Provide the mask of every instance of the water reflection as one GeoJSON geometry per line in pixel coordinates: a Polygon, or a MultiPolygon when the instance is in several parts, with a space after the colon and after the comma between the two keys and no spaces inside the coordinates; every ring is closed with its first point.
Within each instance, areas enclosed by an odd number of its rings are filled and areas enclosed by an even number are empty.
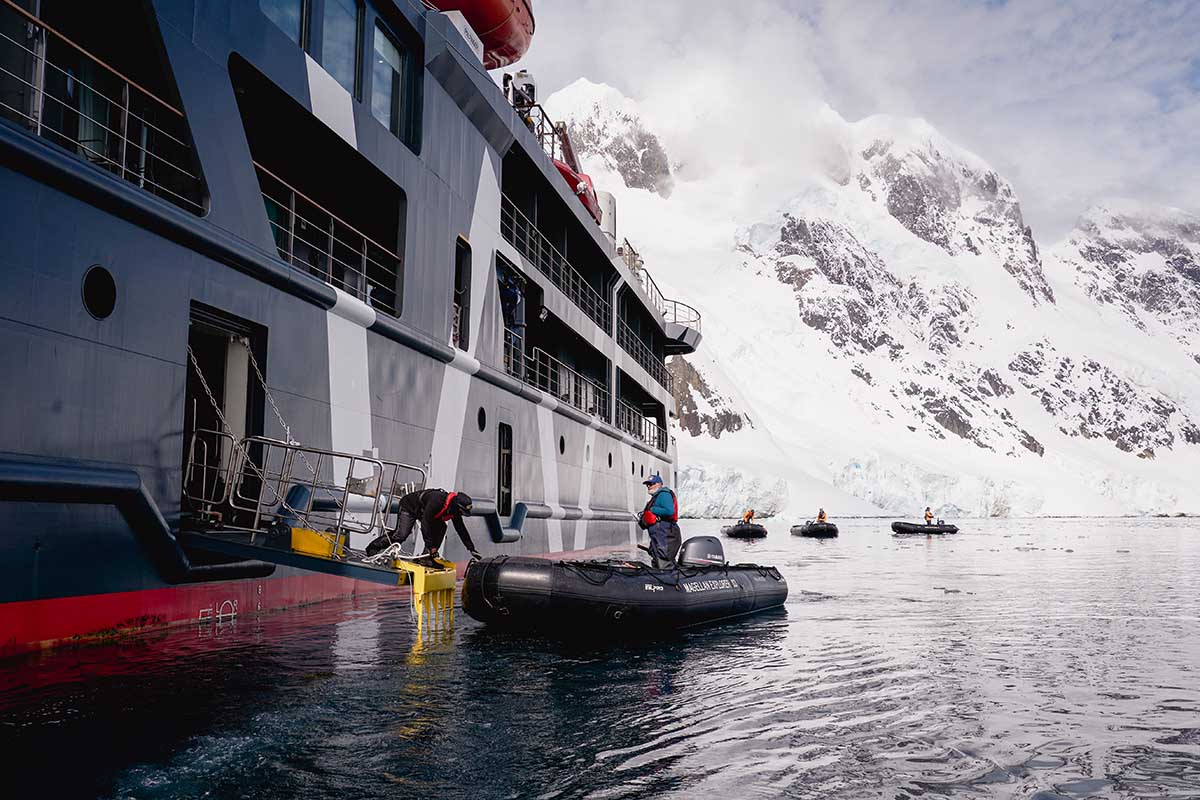
{"type": "Polygon", "coordinates": [[[698,796],[852,798],[1112,798],[1200,796],[1200,631],[1197,616],[1200,527],[1188,520],[1121,521],[973,522],[959,537],[894,540],[880,521],[839,521],[842,537],[827,542],[787,536],[782,522],[764,542],[727,544],[734,560],[776,563],[792,587],[786,610],[652,642],[587,646],[490,631],[457,614],[455,629],[417,632],[407,600],[375,598],[258,617],[240,615],[236,625],[175,630],[123,647],[45,654],[0,666],[0,750],[16,765],[17,786],[44,796],[191,797],[203,794],[266,797],[621,797],[698,796]]]}

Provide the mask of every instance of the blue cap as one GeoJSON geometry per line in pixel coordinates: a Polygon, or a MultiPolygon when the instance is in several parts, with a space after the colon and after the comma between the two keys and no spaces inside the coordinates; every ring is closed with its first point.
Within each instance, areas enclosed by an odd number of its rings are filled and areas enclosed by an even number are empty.
{"type": "Polygon", "coordinates": [[[643,481],[643,485],[663,484],[663,481],[660,475],[656,473],[652,473],[647,480],[643,481]]]}

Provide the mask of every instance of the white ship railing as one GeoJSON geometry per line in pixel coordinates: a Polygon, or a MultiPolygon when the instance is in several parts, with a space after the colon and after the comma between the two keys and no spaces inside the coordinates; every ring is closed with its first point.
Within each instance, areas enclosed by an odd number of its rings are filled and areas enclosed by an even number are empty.
{"type": "Polygon", "coordinates": [[[666,430],[650,419],[643,413],[625,401],[618,399],[616,405],[616,427],[637,439],[655,448],[661,452],[667,452],[668,437],[666,430]]]}
{"type": "Polygon", "coordinates": [[[653,353],[629,326],[621,319],[618,323],[618,344],[655,380],[669,391],[673,391],[673,377],[667,369],[663,360],[655,357],[653,353]]]}
{"type": "Polygon", "coordinates": [[[184,115],[180,110],[147,90],[13,2],[0,0],[0,117],[6,117],[93,164],[195,214],[204,214],[204,192],[184,115]]]}
{"type": "Polygon", "coordinates": [[[395,316],[397,276],[403,259],[394,250],[375,241],[294,188],[255,161],[270,226],[280,257],[296,268],[303,270],[377,308],[395,316]]]}
{"type": "Polygon", "coordinates": [[[510,198],[502,195],[501,212],[501,232],[504,238],[551,280],[564,294],[606,333],[611,333],[611,303],[586,281],[579,272],[517,207],[510,198]]]}
{"type": "Polygon", "coordinates": [[[538,348],[534,348],[531,353],[525,354],[519,337],[512,330],[505,330],[504,364],[506,372],[524,382],[541,390],[583,412],[606,422],[610,421],[609,405],[610,393],[606,387],[590,379],[538,348]]]}
{"type": "Polygon", "coordinates": [[[422,467],[384,459],[300,445],[260,436],[249,436],[237,441],[227,433],[209,430],[195,430],[189,444],[188,461],[184,476],[184,495],[198,511],[209,516],[225,507],[243,512],[253,519],[249,527],[258,530],[279,519],[290,519],[309,529],[369,533],[395,530],[399,520],[395,504],[402,496],[425,486],[426,472],[422,467]]]}

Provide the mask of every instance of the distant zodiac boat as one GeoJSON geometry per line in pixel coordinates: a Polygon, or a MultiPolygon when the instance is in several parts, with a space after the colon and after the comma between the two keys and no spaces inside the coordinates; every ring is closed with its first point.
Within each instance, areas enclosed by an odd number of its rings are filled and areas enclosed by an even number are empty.
{"type": "Polygon", "coordinates": [[[809,521],[803,525],[793,526],[791,530],[792,535],[802,536],[812,538],[830,538],[838,536],[838,529],[836,524],[825,522],[815,522],[809,521]]]}
{"type": "Polygon", "coordinates": [[[896,521],[891,524],[891,528],[894,534],[902,535],[919,534],[955,534],[959,531],[958,527],[952,524],[941,524],[929,525],[918,523],[912,523],[896,521]]]}
{"type": "Polygon", "coordinates": [[[763,538],[767,536],[767,531],[765,527],[756,523],[746,523],[740,522],[733,525],[727,526],[721,528],[721,533],[732,538],[741,538],[746,539],[763,538]]]}

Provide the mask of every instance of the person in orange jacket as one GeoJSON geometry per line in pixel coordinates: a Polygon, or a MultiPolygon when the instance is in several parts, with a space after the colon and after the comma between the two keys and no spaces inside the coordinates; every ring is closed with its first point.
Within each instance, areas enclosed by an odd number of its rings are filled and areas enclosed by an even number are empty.
{"type": "Polygon", "coordinates": [[[926,507],[924,514],[925,525],[932,525],[934,520],[934,515],[931,510],[930,507],[926,507]]]}
{"type": "Polygon", "coordinates": [[[752,524],[754,520],[755,516],[755,511],[751,508],[746,511],[741,518],[741,522],[744,524],[752,524]]]}

